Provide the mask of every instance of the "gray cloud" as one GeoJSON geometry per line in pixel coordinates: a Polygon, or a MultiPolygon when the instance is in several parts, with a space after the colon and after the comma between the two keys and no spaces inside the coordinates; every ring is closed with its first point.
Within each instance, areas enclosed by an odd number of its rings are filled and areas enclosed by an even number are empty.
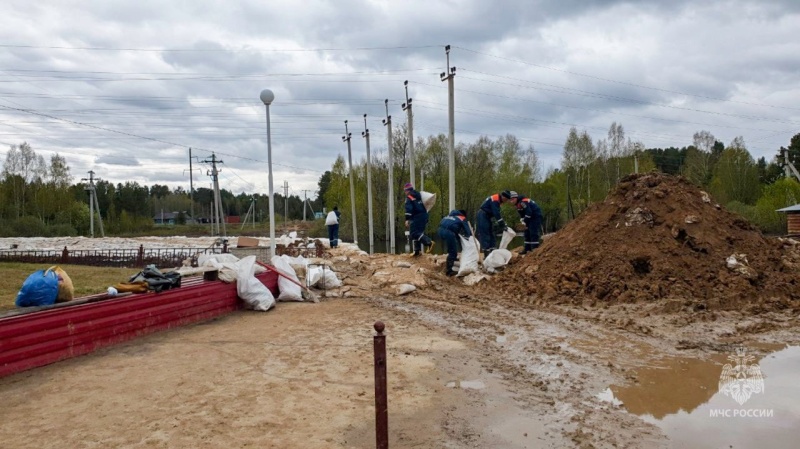
{"type": "MultiPolygon", "coordinates": [[[[459,68],[456,78],[456,141],[469,144],[481,134],[496,137],[511,133],[536,148],[545,164],[557,166],[569,126],[587,130],[594,139],[604,138],[611,122],[623,123],[629,136],[651,147],[685,146],[695,131],[707,129],[725,143],[742,134],[755,157],[770,157],[800,129],[799,42],[794,38],[800,3],[793,1],[591,1],[411,1],[395,3],[310,1],[300,7],[291,2],[244,1],[227,4],[201,1],[185,4],[144,1],[86,1],[78,9],[57,3],[12,0],[0,7],[0,72],[0,142],[30,142],[37,151],[64,154],[76,175],[92,169],[113,182],[188,184],[188,147],[202,160],[214,151],[225,161],[223,178],[233,190],[266,189],[265,109],[257,97],[262,88],[273,88],[277,97],[271,108],[276,184],[288,179],[295,189],[314,189],[318,178],[347,147],[341,142],[345,120],[350,120],[354,161],[364,157],[362,114],[368,113],[373,152],[386,151],[383,98],[388,98],[395,125],[405,123],[403,80],[409,80],[409,93],[414,99],[416,136],[447,133],[447,90],[438,75],[445,67],[444,44],[452,44],[451,63],[459,68]]],[[[205,164],[196,164],[196,182],[207,182],[205,164]]]]}

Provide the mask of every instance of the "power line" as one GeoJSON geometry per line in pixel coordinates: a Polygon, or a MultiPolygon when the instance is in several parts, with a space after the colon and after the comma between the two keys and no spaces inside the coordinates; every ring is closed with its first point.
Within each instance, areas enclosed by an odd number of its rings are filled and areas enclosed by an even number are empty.
{"type": "Polygon", "coordinates": [[[714,97],[688,93],[684,92],[644,85],[601,77],[547,66],[533,63],[519,59],[506,57],[489,53],[479,51],[463,47],[453,46],[456,48],[472,53],[526,65],[530,66],[577,76],[589,78],[607,82],[663,92],[713,100],[718,101],[724,101],[749,105],[753,105],[787,109],[800,110],[800,108],[785,107],[765,104],[742,102],[714,97]]]}
{"type": "Polygon", "coordinates": [[[103,51],[123,51],[146,52],[196,52],[200,53],[211,52],[314,52],[337,51],[364,51],[397,50],[414,49],[437,48],[442,47],[442,45],[400,46],[364,47],[299,48],[273,49],[250,48],[232,49],[221,48],[209,49],[193,49],[163,48],[159,49],[149,48],[121,47],[88,47],[66,46],[42,46],[11,44],[0,44],[0,48],[41,49],[72,50],[103,51]]]}

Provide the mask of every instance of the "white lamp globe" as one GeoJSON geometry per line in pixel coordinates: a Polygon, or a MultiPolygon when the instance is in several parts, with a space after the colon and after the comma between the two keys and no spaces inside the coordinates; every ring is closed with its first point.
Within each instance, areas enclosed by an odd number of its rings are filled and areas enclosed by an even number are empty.
{"type": "Polygon", "coordinates": [[[275,97],[273,92],[269,89],[265,89],[261,91],[260,96],[261,101],[266,105],[270,105],[273,101],[275,97]]]}

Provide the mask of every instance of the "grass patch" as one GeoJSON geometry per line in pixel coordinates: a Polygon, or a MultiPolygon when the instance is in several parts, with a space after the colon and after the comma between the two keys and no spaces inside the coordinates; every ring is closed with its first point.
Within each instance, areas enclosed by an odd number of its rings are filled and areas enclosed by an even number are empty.
{"type": "MultiPolygon", "coordinates": [[[[75,289],[75,297],[77,297],[104,292],[109,286],[126,281],[140,270],[133,268],[97,267],[78,265],[59,265],[68,274],[72,281],[75,289]]],[[[47,269],[51,265],[19,263],[0,263],[0,311],[14,309],[17,294],[23,283],[32,272],[41,269],[47,269]]]]}

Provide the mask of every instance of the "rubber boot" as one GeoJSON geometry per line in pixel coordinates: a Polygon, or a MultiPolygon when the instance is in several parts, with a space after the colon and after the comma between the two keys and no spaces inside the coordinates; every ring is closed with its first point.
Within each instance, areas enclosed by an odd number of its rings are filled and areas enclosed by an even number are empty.
{"type": "Polygon", "coordinates": [[[430,244],[428,245],[426,250],[425,252],[429,254],[432,252],[435,242],[431,240],[430,244]]]}
{"type": "Polygon", "coordinates": [[[446,263],[446,275],[449,276],[453,276],[457,274],[456,271],[453,270],[454,264],[455,261],[451,260],[447,260],[446,263]]]}
{"type": "Polygon", "coordinates": [[[531,251],[533,250],[529,247],[532,245],[526,243],[525,245],[524,243],[524,249],[519,254],[520,256],[525,255],[531,251]]]}
{"type": "Polygon", "coordinates": [[[483,251],[484,257],[484,259],[488,257],[492,251],[490,248],[489,250],[485,250],[483,251]]]}

